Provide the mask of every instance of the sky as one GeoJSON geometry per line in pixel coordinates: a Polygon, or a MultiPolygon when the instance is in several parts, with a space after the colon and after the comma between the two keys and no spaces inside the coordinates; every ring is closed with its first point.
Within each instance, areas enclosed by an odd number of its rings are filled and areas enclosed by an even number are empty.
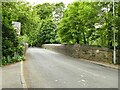
{"type": "Polygon", "coordinates": [[[68,4],[76,0],[26,0],[26,1],[31,3],[31,4],[35,3],[36,4],[41,4],[46,2],[53,3],[62,2],[67,5],[68,4]]]}

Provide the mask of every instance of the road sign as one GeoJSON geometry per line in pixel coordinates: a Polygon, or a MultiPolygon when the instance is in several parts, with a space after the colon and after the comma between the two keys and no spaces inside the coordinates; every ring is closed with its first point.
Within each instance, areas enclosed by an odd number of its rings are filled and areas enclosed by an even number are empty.
{"type": "Polygon", "coordinates": [[[21,27],[21,23],[19,22],[12,21],[12,24],[13,26],[16,30],[17,35],[19,36],[20,35],[21,27]]]}

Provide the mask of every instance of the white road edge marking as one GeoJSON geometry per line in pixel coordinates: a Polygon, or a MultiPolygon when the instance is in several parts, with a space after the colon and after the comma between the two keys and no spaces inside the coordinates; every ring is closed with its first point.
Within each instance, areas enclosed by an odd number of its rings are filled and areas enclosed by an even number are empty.
{"type": "Polygon", "coordinates": [[[21,83],[23,86],[23,88],[27,88],[27,85],[24,77],[23,70],[23,61],[21,61],[21,74],[20,72],[21,79],[21,83]]]}

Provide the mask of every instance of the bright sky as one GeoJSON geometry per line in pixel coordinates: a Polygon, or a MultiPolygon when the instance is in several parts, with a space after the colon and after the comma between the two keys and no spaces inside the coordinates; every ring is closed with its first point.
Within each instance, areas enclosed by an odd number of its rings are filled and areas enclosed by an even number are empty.
{"type": "Polygon", "coordinates": [[[62,2],[66,4],[66,5],[76,0],[26,0],[26,1],[31,3],[31,4],[35,3],[36,4],[41,4],[46,2],[53,3],[62,2]]]}

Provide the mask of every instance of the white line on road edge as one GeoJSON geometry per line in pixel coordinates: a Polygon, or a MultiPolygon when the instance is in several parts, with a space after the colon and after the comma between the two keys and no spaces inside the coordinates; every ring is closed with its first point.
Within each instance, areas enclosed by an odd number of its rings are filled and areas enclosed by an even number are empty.
{"type": "Polygon", "coordinates": [[[22,87],[26,89],[25,90],[27,89],[27,85],[24,77],[23,70],[23,61],[21,61],[21,84],[24,86],[22,87]]]}

